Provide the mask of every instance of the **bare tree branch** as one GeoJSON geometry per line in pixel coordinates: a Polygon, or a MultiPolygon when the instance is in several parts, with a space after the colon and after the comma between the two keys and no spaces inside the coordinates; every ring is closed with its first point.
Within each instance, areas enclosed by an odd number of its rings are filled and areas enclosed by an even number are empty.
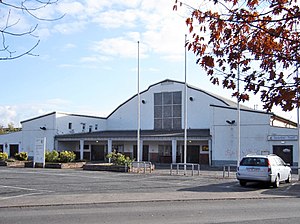
{"type": "Polygon", "coordinates": [[[60,15],[53,18],[44,18],[37,15],[38,12],[45,9],[50,6],[57,4],[60,0],[49,0],[45,1],[39,0],[30,1],[26,0],[20,0],[19,4],[15,3],[8,2],[0,0],[0,7],[3,6],[3,10],[0,10],[0,16],[5,17],[5,22],[2,27],[0,26],[1,39],[0,56],[1,61],[17,59],[26,55],[37,56],[37,55],[33,53],[33,50],[36,49],[40,42],[38,37],[35,33],[38,28],[38,21],[44,21],[51,22],[56,21],[61,19],[66,15],[60,15]],[[32,37],[35,43],[27,50],[23,52],[18,52],[12,44],[9,44],[9,42],[13,42],[11,38],[17,38],[19,39],[28,36],[32,37]],[[20,22],[21,18],[14,21],[12,19],[12,11],[16,14],[19,12],[23,13],[25,20],[26,18],[35,20],[36,24],[24,31],[18,31],[17,26],[20,22]],[[6,8],[7,15],[3,14],[5,11],[6,8]]]}

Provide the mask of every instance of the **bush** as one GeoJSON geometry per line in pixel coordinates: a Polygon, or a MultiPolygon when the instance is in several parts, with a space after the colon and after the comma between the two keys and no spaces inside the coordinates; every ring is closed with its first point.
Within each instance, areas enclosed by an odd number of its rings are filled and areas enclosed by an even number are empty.
{"type": "Polygon", "coordinates": [[[111,162],[116,165],[123,165],[127,164],[129,166],[132,164],[133,160],[132,160],[128,157],[124,157],[126,156],[120,153],[117,153],[114,149],[114,151],[108,154],[107,154],[106,158],[111,159],[111,162]]]}
{"type": "Polygon", "coordinates": [[[55,150],[51,150],[53,151],[46,151],[45,156],[45,161],[48,162],[58,162],[59,160],[59,153],[55,150]]]}
{"type": "Polygon", "coordinates": [[[4,161],[8,159],[8,154],[5,152],[0,152],[0,161],[4,161]]]}
{"type": "Polygon", "coordinates": [[[73,162],[76,158],[76,154],[72,151],[63,151],[61,152],[60,153],[60,162],[66,163],[67,162],[73,162]]]}
{"type": "Polygon", "coordinates": [[[19,152],[21,153],[17,153],[14,155],[16,160],[23,161],[27,161],[28,159],[28,153],[26,152],[19,152]]]}

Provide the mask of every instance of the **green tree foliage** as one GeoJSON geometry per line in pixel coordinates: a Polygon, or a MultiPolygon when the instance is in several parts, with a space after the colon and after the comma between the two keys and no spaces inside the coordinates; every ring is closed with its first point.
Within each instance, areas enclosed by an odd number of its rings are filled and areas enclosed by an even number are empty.
{"type": "Polygon", "coordinates": [[[2,125],[0,125],[0,134],[6,134],[19,131],[22,129],[20,128],[15,128],[13,123],[9,123],[7,128],[6,128],[2,125]]]}

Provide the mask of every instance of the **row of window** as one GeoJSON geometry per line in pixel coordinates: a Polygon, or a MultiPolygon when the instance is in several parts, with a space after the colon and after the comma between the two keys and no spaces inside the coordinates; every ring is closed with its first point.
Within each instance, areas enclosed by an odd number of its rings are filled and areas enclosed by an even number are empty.
{"type": "MultiPolygon", "coordinates": [[[[82,131],[85,132],[86,128],[86,124],[85,123],[81,123],[82,127],[82,131]]],[[[68,124],[68,129],[71,130],[73,129],[73,125],[70,121],[68,124]]],[[[93,125],[89,125],[89,132],[91,132],[93,128],[93,125]]],[[[94,129],[96,132],[98,129],[98,124],[95,124],[94,129]]]]}

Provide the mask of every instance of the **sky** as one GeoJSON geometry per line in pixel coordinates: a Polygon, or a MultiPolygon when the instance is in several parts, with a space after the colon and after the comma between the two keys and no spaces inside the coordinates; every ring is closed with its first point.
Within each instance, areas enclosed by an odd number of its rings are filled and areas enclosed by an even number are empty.
{"type": "MultiPolygon", "coordinates": [[[[185,22],[185,17],[190,14],[185,7],[181,7],[177,12],[173,11],[174,0],[79,0],[59,0],[58,4],[44,8],[37,12],[37,16],[46,19],[66,15],[61,19],[54,21],[38,21],[22,12],[11,14],[9,19],[11,23],[18,21],[13,27],[14,31],[23,32],[38,24],[33,36],[28,36],[11,39],[7,37],[6,42],[17,52],[22,52],[29,49],[40,39],[39,45],[32,52],[37,56],[24,56],[15,60],[0,61],[1,73],[0,125],[7,126],[8,123],[13,123],[15,127],[21,127],[20,122],[37,116],[56,111],[76,114],[106,117],[117,107],[137,93],[137,83],[138,44],[139,40],[140,88],[141,92],[153,84],[168,79],[184,81],[185,77],[184,49],[185,35],[188,31],[185,22]]],[[[211,84],[206,74],[200,66],[196,64],[196,57],[189,51],[187,57],[187,80],[188,84],[212,93],[231,99],[231,92],[220,87],[211,84]]],[[[278,108],[274,108],[273,113],[296,122],[297,116],[296,110],[285,114],[278,108]]],[[[250,97],[250,101],[244,104],[252,108],[262,109],[258,96],[250,97]]],[[[7,9],[0,5],[1,26],[3,27],[8,14],[7,9]]],[[[198,7],[194,5],[197,1],[187,0],[186,3],[198,7]]]]}

